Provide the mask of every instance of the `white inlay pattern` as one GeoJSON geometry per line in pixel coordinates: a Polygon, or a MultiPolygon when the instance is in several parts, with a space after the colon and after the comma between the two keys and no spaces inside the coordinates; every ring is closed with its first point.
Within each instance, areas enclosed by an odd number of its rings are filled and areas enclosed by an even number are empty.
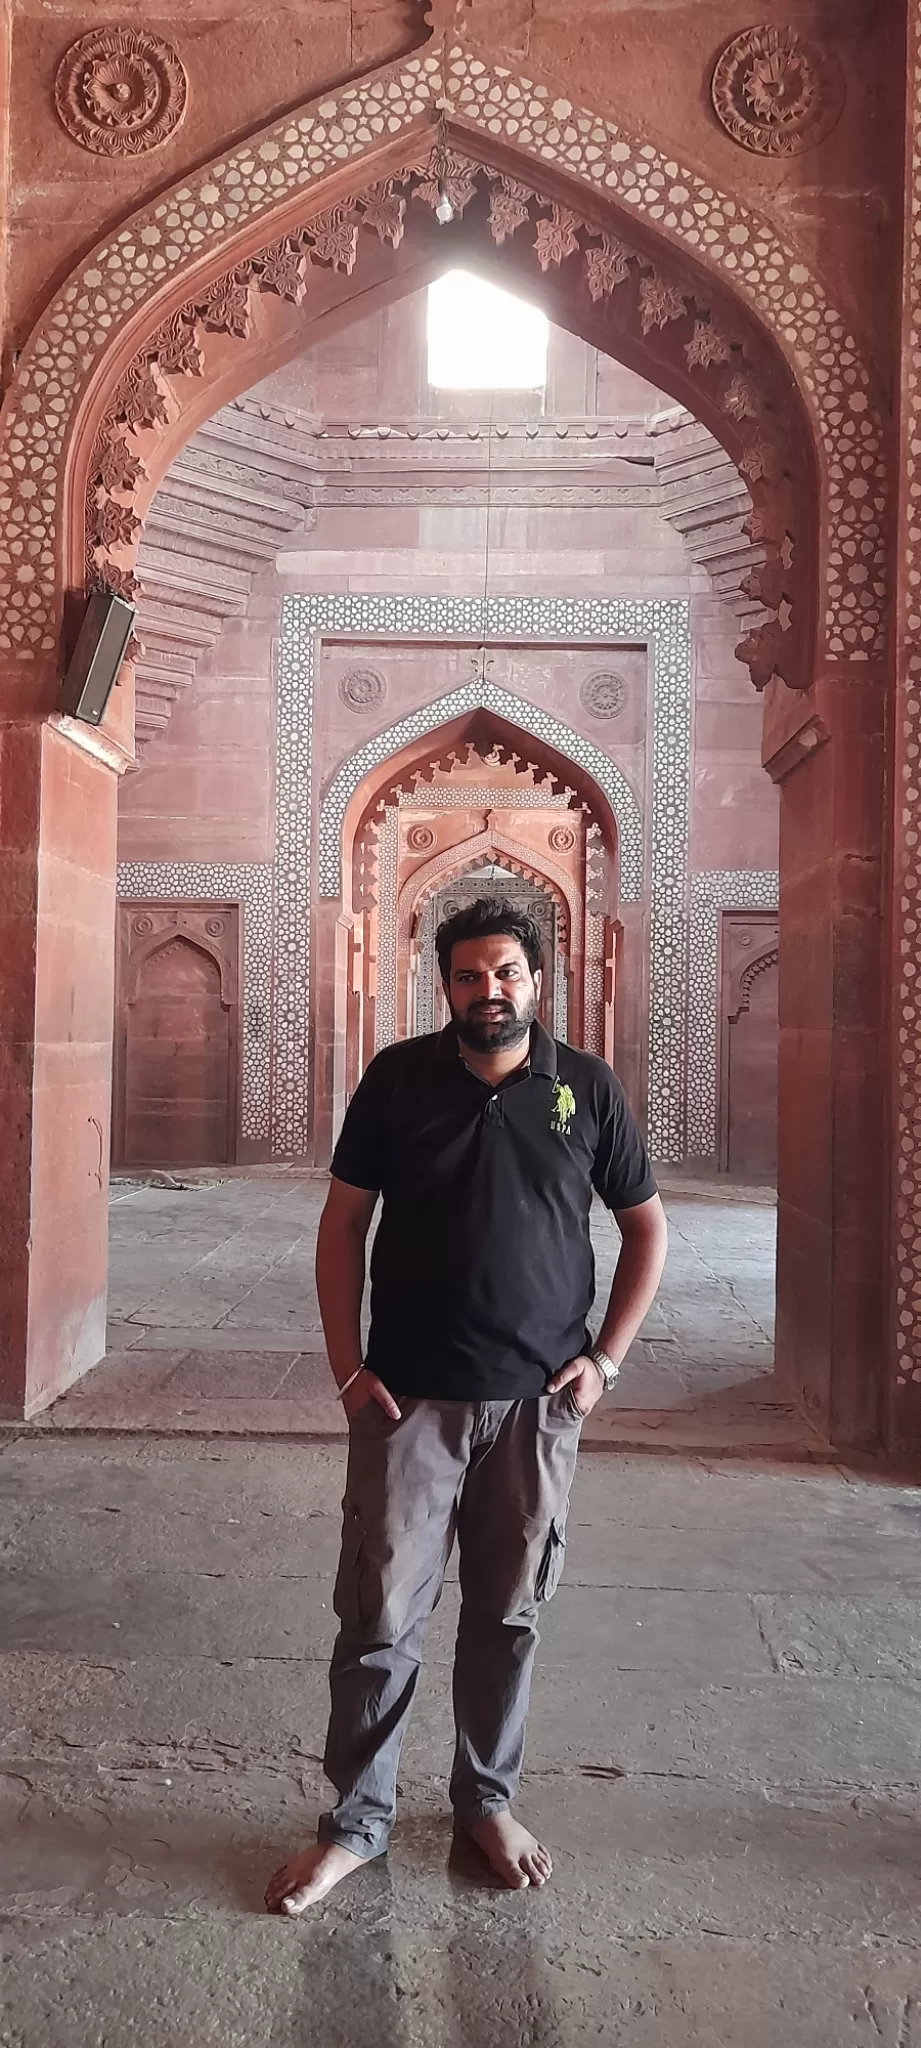
{"type": "MultiPolygon", "coordinates": [[[[897,958],[893,1008],[896,1039],[893,1095],[897,1114],[894,1204],[896,1385],[913,1391],[901,1401],[914,1405],[921,1380],[921,972],[921,837],[918,822],[921,799],[921,4],[914,0],[907,10],[909,29],[909,118],[911,142],[902,305],[905,319],[902,432],[903,462],[903,518],[896,719],[897,800],[893,876],[894,928],[897,958]]],[[[917,1423],[904,1407],[897,1428],[916,1436],[917,1423]]]]}
{"type": "Polygon", "coordinates": [[[443,53],[431,47],[277,120],[151,203],[101,242],[52,298],[17,365],[6,404],[0,458],[0,650],[30,654],[55,647],[59,592],[55,545],[67,453],[85,389],[127,323],[148,303],[152,329],[164,288],[206,258],[231,260],[235,238],[263,222],[268,240],[274,214],[301,191],[305,217],[323,208],[324,187],[350,163],[374,165],[374,151],[402,136],[409,154],[418,155],[435,132],[436,110],[446,104],[459,130],[472,128],[533,163],[545,163],[600,197],[609,195],[732,283],[774,333],[801,381],[816,423],[822,480],[825,647],[830,656],[864,659],[881,649],[885,597],[883,444],[866,368],[846,323],[796,245],[759,215],[651,145],[513,70],[491,64],[471,45],[456,44],[443,53]]]}
{"type": "Polygon", "coordinates": [[[399,812],[396,803],[387,806],[380,826],[378,844],[378,896],[381,926],[386,926],[391,936],[389,944],[379,946],[377,966],[377,992],[375,1012],[375,1041],[377,1050],[393,1043],[397,1035],[396,1001],[397,997],[396,976],[397,959],[394,940],[397,924],[397,899],[399,852],[399,812]]]}
{"type": "MultiPolygon", "coordinates": [[[[505,642],[648,644],[652,663],[654,792],[651,828],[651,951],[648,1127],[651,1149],[663,1162],[683,1157],[689,765],[692,672],[689,609],[686,599],[640,601],[561,598],[436,598],[342,594],[290,596],[284,600],[280,665],[278,790],[287,807],[277,853],[276,1030],[274,1127],[278,1152],[305,1151],[308,1109],[309,920],[310,738],[317,638],[429,638],[489,645],[505,642]],[[291,773],[289,734],[297,733],[298,772],[291,773]]],[[[343,763],[324,797],[320,820],[319,893],[339,895],[342,821],[350,798],[366,773],[409,740],[477,705],[493,709],[577,761],[599,782],[621,823],[621,896],[635,901],[641,893],[644,866],[643,833],[635,798],[609,756],[545,712],[487,682],[450,693],[378,735],[343,763]]]]}

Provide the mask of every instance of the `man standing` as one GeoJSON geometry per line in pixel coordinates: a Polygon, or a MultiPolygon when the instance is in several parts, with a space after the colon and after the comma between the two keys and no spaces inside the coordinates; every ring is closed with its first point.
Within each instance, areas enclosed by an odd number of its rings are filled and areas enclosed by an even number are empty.
{"type": "Polygon", "coordinates": [[[318,1238],[317,1285],[329,1359],[348,1415],[350,1434],[342,1548],[334,1602],[340,1625],[330,1676],[332,1708],[324,1766],[339,1795],[335,1811],[321,1818],[318,1843],[283,1865],[266,1888],[268,1909],[298,1915],[386,1846],[395,1815],[399,1758],[421,1661],[424,1632],[457,1537],[462,1602],[452,1682],[456,1740],[450,1795],[456,1821],[509,1887],[542,1886],[552,1873],[549,1852],[511,1813],[521,1771],[539,1605],[551,1597],[562,1570],[566,1514],[582,1422],[608,1388],[655,1295],[665,1259],[666,1223],[646,1154],[617,1079],[604,1061],[552,1039],[535,1019],[541,984],[538,927],[508,904],[483,899],[441,924],[435,942],[452,1021],[442,1033],[395,1044],[375,1057],[348,1106],[318,1238]],[[589,1221],[593,1191],[613,1212],[623,1240],[609,1302],[594,1346],[585,1327],[595,1288],[589,1221]],[[364,1363],[359,1332],[367,1234],[379,1192],[384,1206],[372,1256],[371,1329],[364,1363]]]}

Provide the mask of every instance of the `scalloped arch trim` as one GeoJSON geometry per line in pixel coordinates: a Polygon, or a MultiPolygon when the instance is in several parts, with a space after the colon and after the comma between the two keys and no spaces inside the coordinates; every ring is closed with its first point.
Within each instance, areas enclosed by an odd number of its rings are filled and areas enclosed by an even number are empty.
{"type": "Polygon", "coordinates": [[[814,419],[822,478],[823,592],[826,651],[831,658],[868,659],[881,651],[886,588],[884,541],[885,483],[883,439],[866,365],[845,320],[796,248],[767,221],[640,137],[573,103],[552,84],[494,63],[474,46],[448,39],[281,118],[154,201],[104,240],[51,300],[18,364],[0,426],[0,652],[29,657],[54,649],[62,594],[57,530],[68,458],[82,401],[126,324],[143,319],[202,258],[227,253],[303,193],[306,213],[322,208],[324,192],[353,163],[364,183],[377,155],[395,141],[433,135],[443,108],[458,128],[479,133],[638,213],[652,228],[727,280],[776,337],[794,371],[814,419]]]}

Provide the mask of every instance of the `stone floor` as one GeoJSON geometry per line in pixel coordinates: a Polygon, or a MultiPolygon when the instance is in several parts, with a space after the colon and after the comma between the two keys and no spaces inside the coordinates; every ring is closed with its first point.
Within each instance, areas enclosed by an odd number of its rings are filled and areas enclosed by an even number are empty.
{"type": "MultiPolygon", "coordinates": [[[[312,1275],[316,1232],[325,1191],[323,1179],[279,1174],[172,1186],[113,1184],[109,1353],[106,1361],[38,1421],[37,1427],[333,1437],[343,1435],[344,1421],[328,1373],[312,1275]]],[[[670,1222],[670,1248],[663,1289],[624,1368],[619,1390],[591,1420],[589,1438],[617,1447],[645,1446],[696,1451],[773,1449],[806,1456],[819,1451],[813,1437],[779,1399],[772,1375],[775,1207],[769,1192],[673,1177],[664,1187],[670,1222]]],[[[607,1294],[619,1239],[611,1220],[599,1206],[594,1225],[600,1293],[607,1294]]]]}
{"type": "Polygon", "coordinates": [[[343,1449],[340,1444],[76,1436],[8,1435],[0,1449],[0,2044],[9,2048],[603,2048],[921,2048],[921,1494],[829,1465],[584,1452],[575,1486],[566,1581],[547,1610],[522,1807],[556,1851],[556,1878],[545,1894],[515,1896],[484,1888],[473,1865],[453,1859],[442,1794],[449,1761],[448,1663],[457,1596],[452,1582],[432,1625],[429,1661],[406,1751],[400,1821],[390,1856],[304,1925],[269,1919],[259,1909],[267,1873],[311,1832],[324,1795],[320,1766],[343,1449]]]}

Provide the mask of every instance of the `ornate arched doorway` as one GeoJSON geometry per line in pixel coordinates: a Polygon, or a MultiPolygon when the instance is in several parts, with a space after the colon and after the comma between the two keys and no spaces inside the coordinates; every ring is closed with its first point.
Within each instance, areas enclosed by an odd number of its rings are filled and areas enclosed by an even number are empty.
{"type": "Polygon", "coordinates": [[[554,1035],[567,1037],[568,1003],[567,929],[553,892],[535,879],[527,881],[499,862],[484,860],[481,867],[463,868],[454,879],[443,883],[418,910],[413,921],[407,1009],[407,1035],[418,1035],[442,1029],[449,1015],[435,952],[435,937],[439,924],[484,896],[496,896],[534,919],[540,933],[542,985],[538,1013],[541,1024],[554,1035]]]}
{"type": "MultiPolygon", "coordinates": [[[[327,1156],[347,1100],[374,1051],[419,1029],[434,1029],[442,1011],[432,945],[441,904],[483,892],[538,901],[547,949],[545,1004],[548,1020],[574,1043],[615,1056],[614,959],[626,919],[635,1008],[642,1004],[649,909],[644,886],[646,829],[635,796],[612,762],[597,762],[607,788],[600,787],[577,757],[580,744],[558,726],[544,713],[544,732],[555,731],[556,745],[484,708],[440,725],[437,701],[422,714],[432,725],[410,748],[390,750],[399,730],[378,736],[376,765],[344,763],[343,778],[355,791],[342,813],[334,783],[327,791],[320,822],[325,887],[337,893],[317,914],[316,1045],[330,1047],[329,1064],[314,1060],[313,1134],[319,1157],[327,1156]],[[338,820],[335,864],[330,860],[332,820],[338,820]]],[[[506,713],[515,700],[496,688],[506,713]]],[[[641,1092],[643,1073],[629,1076],[641,1092]]],[[[520,703],[520,716],[537,717],[520,703]]]]}
{"type": "MultiPolygon", "coordinates": [[[[115,805],[106,778],[123,763],[133,724],[130,683],[120,691],[105,732],[91,740],[54,718],[55,641],[63,591],[91,571],[129,590],[139,523],[171,456],[203,417],[302,342],[310,323],[342,317],[357,293],[420,281],[444,259],[431,205],[443,188],[455,215],[457,255],[526,276],[554,316],[636,365],[708,422],[750,483],[759,561],[752,578],[766,612],[745,646],[756,682],[769,688],[766,755],[785,787],[784,869],[790,903],[804,875],[817,876],[809,915],[826,932],[828,971],[806,1017],[796,1013],[800,982],[790,971],[780,1110],[793,1148],[781,1154],[781,1363],[809,1409],[843,1441],[871,1441],[880,1425],[881,1244],[864,1218],[839,1231],[846,1200],[833,1132],[867,1084],[872,1029],[864,1031],[861,1079],[845,1048],[835,961],[854,936],[837,888],[837,827],[855,736],[876,738],[872,664],[884,655],[884,459],[872,388],[857,345],[801,252],[748,210],[646,144],[452,38],[271,126],[117,229],[55,296],[22,357],[4,410],[0,494],[7,542],[0,637],[7,715],[32,720],[6,754],[36,787],[72,750],[80,765],[58,776],[59,814],[43,805],[45,835],[72,804],[111,822],[115,805]],[[817,1123],[820,1079],[831,1073],[834,1108],[817,1123]],[[803,798],[799,769],[822,782],[822,804],[803,798]],[[816,1267],[829,1275],[817,1313],[816,1267]],[[806,1143],[810,1175],[796,1173],[806,1143]]],[[[47,1149],[42,1120],[53,1114],[52,1066],[29,1068],[27,1125],[39,1135],[24,1155],[12,1200],[21,1208],[18,1263],[4,1332],[15,1396],[29,1408],[91,1364],[101,1342],[104,1178],[86,1203],[87,1158],[62,1177],[57,1214],[28,1163],[47,1149]],[[74,1263],[68,1312],[53,1289],[42,1295],[62,1221],[88,1254],[74,1263]]],[[[106,1045],[94,1038],[92,1144],[106,1125],[106,1045]]],[[[781,985],[806,915],[802,888],[796,923],[781,910],[781,985]]],[[[879,915],[860,933],[872,983],[879,978],[879,915]]],[[[106,918],[100,893],[99,930],[86,929],[85,973],[97,970],[106,918]]],[[[305,1083],[293,1064],[280,1078],[294,1099],[305,1083]]],[[[879,820],[863,833],[879,861],[879,820]]],[[[881,802],[880,763],[870,809],[881,802]]]]}

